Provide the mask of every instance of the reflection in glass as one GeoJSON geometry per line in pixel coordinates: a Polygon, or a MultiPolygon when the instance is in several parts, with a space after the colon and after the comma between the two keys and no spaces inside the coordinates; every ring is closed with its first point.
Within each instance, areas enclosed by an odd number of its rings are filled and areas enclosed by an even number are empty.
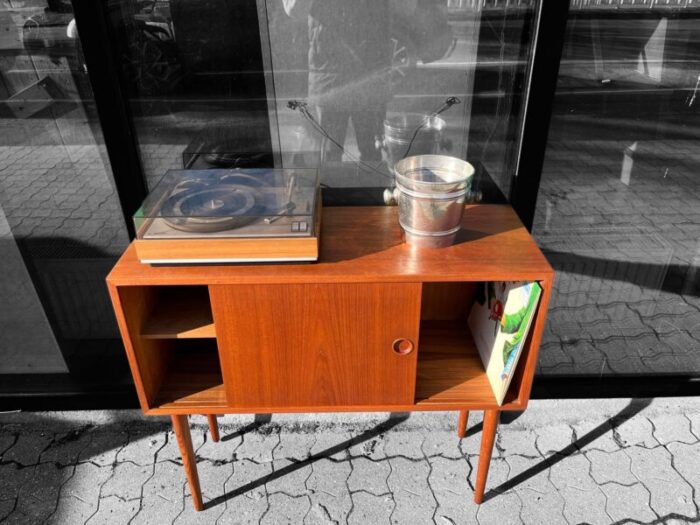
{"type": "Polygon", "coordinates": [[[534,0],[513,2],[460,0],[241,0],[155,0],[151,2],[109,2],[109,12],[137,134],[143,164],[151,189],[169,168],[320,167],[324,187],[388,187],[393,182],[392,166],[406,155],[441,152],[477,163],[506,195],[513,172],[525,76],[530,50],[530,30],[536,4],[534,0]]]}
{"type": "Polygon", "coordinates": [[[5,0],[0,7],[0,149],[0,297],[0,374],[74,373],[77,378],[82,371],[93,381],[100,381],[113,372],[118,381],[127,377],[117,337],[117,331],[104,284],[106,273],[128,241],[123,218],[113,186],[111,171],[102,143],[71,5],[68,0],[5,0]],[[94,373],[96,361],[110,373],[98,377],[94,373]]]}
{"type": "Polygon", "coordinates": [[[700,370],[700,184],[700,100],[698,96],[700,73],[700,6],[695,2],[619,2],[573,1],[570,13],[534,227],[534,233],[559,273],[540,361],[541,374],[697,374],[700,370]]]}
{"type": "MultiPolygon", "coordinates": [[[[269,52],[275,97],[271,103],[277,122],[272,136],[277,136],[280,160],[284,165],[320,165],[324,182],[331,186],[384,186],[391,183],[393,165],[406,156],[429,153],[441,153],[463,158],[474,155],[476,161],[482,160],[476,145],[470,145],[470,136],[477,137],[477,129],[471,129],[470,120],[485,109],[475,102],[475,81],[479,62],[478,53],[487,46],[480,38],[492,40],[493,32],[481,32],[482,22],[489,24],[505,10],[495,13],[467,3],[458,5],[436,0],[404,2],[394,1],[355,2],[300,0],[268,3],[265,14],[269,27],[269,52]]],[[[525,25],[527,10],[523,10],[515,25],[525,25]]]]}

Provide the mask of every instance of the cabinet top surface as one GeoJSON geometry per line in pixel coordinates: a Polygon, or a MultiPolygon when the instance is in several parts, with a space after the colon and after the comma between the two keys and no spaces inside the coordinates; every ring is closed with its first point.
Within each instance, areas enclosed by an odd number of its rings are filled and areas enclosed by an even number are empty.
{"type": "Polygon", "coordinates": [[[440,249],[416,249],[404,243],[398,221],[398,207],[331,207],[323,209],[319,260],[315,263],[306,263],[155,266],[141,263],[137,257],[133,245],[129,246],[107,278],[112,285],[151,285],[287,283],[390,282],[518,280],[531,280],[548,278],[554,272],[511,206],[478,204],[465,206],[461,230],[454,245],[440,249]]]}

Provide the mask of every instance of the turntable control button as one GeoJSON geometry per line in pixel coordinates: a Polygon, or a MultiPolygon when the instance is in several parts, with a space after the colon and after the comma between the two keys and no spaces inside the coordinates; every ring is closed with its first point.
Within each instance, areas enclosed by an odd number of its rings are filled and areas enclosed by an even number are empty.
{"type": "Polygon", "coordinates": [[[299,224],[299,231],[302,232],[306,232],[308,229],[308,225],[306,221],[301,221],[299,224]]]}
{"type": "Polygon", "coordinates": [[[298,221],[294,221],[293,223],[292,221],[292,232],[299,232],[300,230],[300,224],[298,221]]]}

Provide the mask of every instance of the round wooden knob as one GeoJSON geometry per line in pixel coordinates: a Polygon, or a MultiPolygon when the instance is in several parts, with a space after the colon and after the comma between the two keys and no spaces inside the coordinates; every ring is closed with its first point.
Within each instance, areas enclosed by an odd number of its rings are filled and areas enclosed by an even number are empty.
{"type": "Polygon", "coordinates": [[[413,343],[408,339],[403,338],[399,338],[393,341],[392,347],[393,351],[399,355],[408,355],[413,351],[414,347],[413,343]]]}

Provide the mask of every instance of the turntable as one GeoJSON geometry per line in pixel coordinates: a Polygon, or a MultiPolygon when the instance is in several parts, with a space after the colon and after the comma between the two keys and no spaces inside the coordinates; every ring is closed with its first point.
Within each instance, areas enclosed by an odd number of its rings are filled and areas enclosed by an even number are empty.
{"type": "Polygon", "coordinates": [[[135,246],[140,262],[155,264],[178,264],[252,262],[314,261],[318,259],[318,247],[321,203],[317,170],[311,169],[210,169],[206,170],[169,170],[134,216],[137,235],[135,246]]]}

